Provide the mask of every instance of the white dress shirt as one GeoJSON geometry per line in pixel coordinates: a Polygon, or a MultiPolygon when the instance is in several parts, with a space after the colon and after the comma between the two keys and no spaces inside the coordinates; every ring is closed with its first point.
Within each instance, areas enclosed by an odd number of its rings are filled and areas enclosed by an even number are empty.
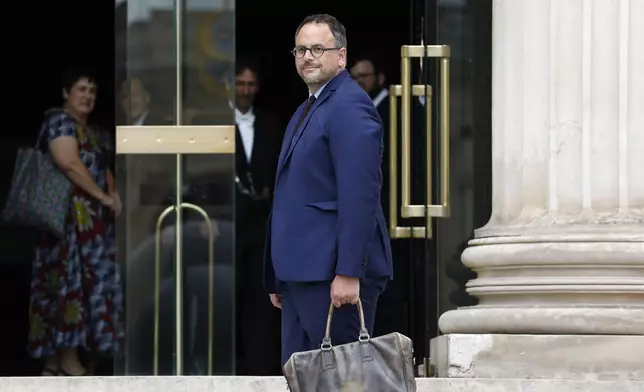
{"type": "Polygon", "coordinates": [[[379,104],[388,96],[388,92],[386,89],[382,89],[373,99],[373,102],[374,106],[378,107],[379,104]]]}
{"type": "Polygon", "coordinates": [[[149,112],[147,111],[141,115],[134,123],[133,125],[140,126],[144,125],[144,121],[145,121],[147,117],[149,112]]]}
{"type": "Polygon", "coordinates": [[[254,127],[255,117],[252,106],[246,113],[242,113],[237,109],[235,109],[235,121],[238,127],[243,145],[246,157],[248,162],[250,162],[252,158],[252,153],[254,141],[254,134],[255,132],[254,127]]]}

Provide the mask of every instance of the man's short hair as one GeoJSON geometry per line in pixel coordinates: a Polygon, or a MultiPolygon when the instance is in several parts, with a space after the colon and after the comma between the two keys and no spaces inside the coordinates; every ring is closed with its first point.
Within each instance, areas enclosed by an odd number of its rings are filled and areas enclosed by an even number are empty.
{"type": "Polygon", "coordinates": [[[380,61],[376,57],[372,55],[363,54],[353,55],[352,57],[349,69],[353,68],[356,64],[360,62],[367,61],[371,63],[374,69],[374,73],[377,75],[384,72],[383,68],[380,61]]]}
{"type": "Polygon", "coordinates": [[[326,14],[314,14],[306,17],[300,24],[296,30],[295,36],[297,37],[302,27],[307,24],[311,23],[326,24],[329,28],[334,38],[334,43],[337,48],[347,48],[347,43],[346,30],[342,23],[341,23],[334,17],[330,15],[326,14]]]}
{"type": "Polygon", "coordinates": [[[235,61],[235,76],[239,75],[246,70],[251,71],[259,83],[260,78],[258,62],[253,59],[247,58],[237,58],[235,61]]]}

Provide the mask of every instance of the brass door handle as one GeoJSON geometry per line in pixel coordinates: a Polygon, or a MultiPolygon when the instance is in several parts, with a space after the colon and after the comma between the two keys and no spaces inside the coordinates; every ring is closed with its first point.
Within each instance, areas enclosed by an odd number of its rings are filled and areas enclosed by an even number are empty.
{"type": "Polygon", "coordinates": [[[154,280],[154,312],[153,347],[153,375],[158,377],[159,359],[159,348],[160,326],[160,292],[161,258],[161,227],[166,217],[175,210],[175,206],[169,206],[157,218],[155,234],[155,251],[154,280]]]}
{"type": "Polygon", "coordinates": [[[213,226],[211,218],[204,209],[194,204],[185,202],[180,205],[184,208],[190,209],[200,214],[205,220],[208,236],[208,269],[209,273],[208,280],[208,328],[207,375],[211,376],[213,372],[214,327],[214,273],[214,251],[215,229],[213,226]]]}
{"type": "Polygon", "coordinates": [[[400,97],[401,107],[401,196],[400,214],[404,218],[416,218],[449,217],[450,213],[449,128],[449,93],[450,85],[449,60],[451,53],[449,46],[427,46],[415,45],[401,47],[401,85],[390,86],[390,122],[389,126],[390,150],[390,182],[389,186],[390,202],[389,214],[390,220],[390,237],[395,238],[432,238],[432,227],[430,221],[426,226],[406,227],[399,227],[397,218],[398,148],[397,144],[398,128],[398,119],[397,98],[400,97]],[[432,108],[431,101],[433,90],[431,86],[419,85],[411,85],[411,58],[440,57],[440,101],[439,105],[440,149],[440,181],[441,185],[440,204],[432,204],[432,108]],[[423,205],[411,205],[411,128],[412,96],[427,96],[426,109],[426,180],[427,203],[423,205]]]}
{"type": "MultiPolygon", "coordinates": [[[[194,204],[184,202],[179,205],[179,209],[188,209],[198,212],[204,219],[208,234],[208,265],[209,269],[208,284],[208,345],[207,374],[212,375],[213,368],[214,324],[214,251],[215,229],[207,212],[202,208],[194,204]]],[[[160,312],[160,293],[161,249],[161,226],[166,217],[172,212],[177,210],[177,206],[168,206],[159,216],[156,223],[155,242],[154,290],[154,308],[153,357],[153,375],[158,376],[159,358],[160,312]]],[[[175,230],[181,230],[181,223],[177,222],[175,226],[175,230]]]]}

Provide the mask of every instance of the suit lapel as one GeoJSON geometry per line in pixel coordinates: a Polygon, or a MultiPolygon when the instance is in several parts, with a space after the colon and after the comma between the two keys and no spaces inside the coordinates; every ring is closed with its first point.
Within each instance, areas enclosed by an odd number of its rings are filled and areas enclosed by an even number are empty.
{"type": "Polygon", "coordinates": [[[309,121],[316,110],[331,94],[331,89],[325,88],[318,99],[314,103],[312,106],[298,129],[296,129],[292,142],[286,156],[285,160],[288,160],[294,149],[297,143],[301,137],[305,130],[307,126],[309,121]]]}
{"type": "Polygon", "coordinates": [[[253,126],[253,145],[251,151],[251,158],[249,164],[254,169],[258,166],[258,162],[260,165],[263,157],[263,150],[258,147],[265,145],[264,141],[264,137],[262,117],[256,110],[255,113],[255,120],[253,126]]]}
{"type": "Polygon", "coordinates": [[[284,143],[282,147],[282,152],[287,148],[286,153],[282,153],[285,155],[280,155],[280,161],[277,172],[276,181],[285,164],[291,156],[295,147],[307,127],[309,121],[318,107],[322,105],[331,95],[348,75],[348,72],[345,70],[332,79],[326,86],[307,114],[302,123],[298,129],[292,129],[296,124],[306,103],[306,101],[302,104],[292,119],[289,125],[288,135],[284,138],[284,143]]]}
{"type": "Polygon", "coordinates": [[[242,140],[241,135],[239,128],[237,124],[235,124],[236,145],[240,147],[239,151],[235,154],[236,156],[237,167],[239,171],[243,169],[247,166],[247,158],[244,145],[242,140]]]}
{"type": "Polygon", "coordinates": [[[296,124],[299,117],[304,109],[306,101],[300,105],[300,106],[292,117],[289,123],[285,132],[278,162],[278,172],[282,165],[288,152],[289,146],[294,135],[294,128],[296,124]]]}

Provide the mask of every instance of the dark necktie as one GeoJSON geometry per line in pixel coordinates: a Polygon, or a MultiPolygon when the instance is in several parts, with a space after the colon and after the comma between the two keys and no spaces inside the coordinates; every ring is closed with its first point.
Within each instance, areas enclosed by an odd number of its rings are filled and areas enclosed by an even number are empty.
{"type": "Polygon", "coordinates": [[[295,141],[295,138],[297,134],[297,131],[308,114],[316,99],[315,95],[311,95],[307,101],[307,103],[298,121],[296,126],[294,135],[291,141],[291,147],[295,141]]]}

